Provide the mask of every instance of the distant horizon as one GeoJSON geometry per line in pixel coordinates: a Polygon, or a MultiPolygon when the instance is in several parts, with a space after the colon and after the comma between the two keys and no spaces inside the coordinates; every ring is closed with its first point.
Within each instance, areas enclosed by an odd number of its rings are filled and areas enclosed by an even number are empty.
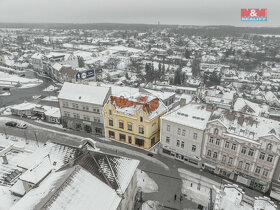
{"type": "Polygon", "coordinates": [[[30,24],[31,25],[45,25],[43,24],[50,25],[52,24],[57,25],[61,24],[68,25],[87,25],[102,24],[121,25],[140,25],[159,26],[177,26],[196,27],[226,27],[245,28],[280,28],[280,24],[279,26],[253,26],[245,25],[247,26],[242,26],[227,24],[219,24],[215,25],[211,24],[207,25],[201,25],[173,24],[169,24],[159,23],[161,24],[155,23],[140,23],[116,22],[72,22],[74,23],[66,22],[0,22],[0,26],[2,24],[6,24],[8,25],[13,24],[22,25],[26,24],[26,25],[30,24]]]}

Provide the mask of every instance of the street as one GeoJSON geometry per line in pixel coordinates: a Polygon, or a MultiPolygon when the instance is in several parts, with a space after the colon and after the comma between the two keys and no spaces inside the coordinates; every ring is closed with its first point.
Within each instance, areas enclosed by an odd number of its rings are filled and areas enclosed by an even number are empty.
{"type": "MultiPolygon", "coordinates": [[[[147,156],[148,152],[144,150],[114,141],[106,140],[102,138],[96,137],[89,134],[47,125],[39,123],[29,119],[14,116],[4,117],[0,117],[0,132],[19,137],[41,142],[53,141],[53,142],[71,145],[78,146],[80,141],[84,138],[92,138],[97,142],[97,146],[102,152],[114,154],[140,160],[139,169],[145,172],[156,182],[159,187],[159,191],[158,192],[143,194],[143,201],[152,200],[159,201],[163,208],[170,209],[170,208],[177,209],[197,209],[198,204],[184,198],[180,203],[179,199],[174,200],[175,193],[178,199],[182,195],[181,191],[182,187],[182,180],[178,172],[178,168],[182,168],[197,174],[197,175],[206,177],[218,183],[227,183],[221,178],[206,171],[201,170],[188,165],[180,161],[169,158],[158,154],[154,154],[153,157],[147,156]],[[23,120],[28,124],[28,128],[24,130],[16,128],[8,127],[3,124],[9,120],[23,120]]],[[[262,194],[242,186],[248,196],[255,197],[262,194]]]]}

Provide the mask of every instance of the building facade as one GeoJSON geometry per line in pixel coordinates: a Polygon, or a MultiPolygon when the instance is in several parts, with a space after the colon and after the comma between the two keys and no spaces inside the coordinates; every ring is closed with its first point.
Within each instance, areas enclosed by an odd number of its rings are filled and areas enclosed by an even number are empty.
{"type": "Polygon", "coordinates": [[[216,109],[212,115],[210,120],[207,125],[204,142],[203,155],[204,167],[209,170],[242,184],[259,191],[268,192],[274,172],[277,165],[278,164],[280,143],[279,132],[279,122],[261,117],[254,117],[250,115],[246,115],[239,112],[223,109],[216,109]]]}
{"type": "Polygon", "coordinates": [[[211,114],[211,112],[206,110],[206,105],[189,104],[173,112],[167,114],[161,118],[161,133],[160,152],[165,155],[185,162],[196,167],[201,167],[201,158],[202,148],[204,136],[206,125],[211,114]]]}
{"type": "Polygon", "coordinates": [[[104,117],[106,134],[105,135],[107,138],[125,143],[146,149],[150,149],[154,145],[160,140],[160,117],[167,112],[167,108],[162,101],[154,96],[145,94],[140,94],[133,97],[125,98],[122,96],[111,96],[104,108],[104,117]]]}
{"type": "Polygon", "coordinates": [[[62,124],[64,127],[76,130],[83,131],[97,135],[104,136],[104,128],[103,111],[103,107],[111,94],[111,89],[106,87],[91,86],[87,85],[68,83],[64,83],[62,88],[58,97],[59,101],[60,110],[62,117],[62,124]]]}

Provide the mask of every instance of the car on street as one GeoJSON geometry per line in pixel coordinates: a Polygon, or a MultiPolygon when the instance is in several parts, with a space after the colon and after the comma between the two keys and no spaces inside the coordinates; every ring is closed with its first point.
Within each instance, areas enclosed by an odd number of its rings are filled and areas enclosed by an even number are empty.
{"type": "Polygon", "coordinates": [[[24,129],[28,128],[27,127],[27,124],[17,124],[17,128],[24,129]]]}
{"type": "Polygon", "coordinates": [[[8,121],[10,122],[5,123],[6,126],[15,127],[17,126],[17,123],[13,121],[8,121]]]}
{"type": "Polygon", "coordinates": [[[10,89],[9,87],[3,87],[2,90],[7,91],[11,90],[10,89]]]}

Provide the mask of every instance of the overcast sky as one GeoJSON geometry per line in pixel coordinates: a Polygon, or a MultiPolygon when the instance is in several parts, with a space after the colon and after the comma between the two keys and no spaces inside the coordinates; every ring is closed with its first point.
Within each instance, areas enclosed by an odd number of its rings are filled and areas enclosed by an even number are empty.
{"type": "Polygon", "coordinates": [[[0,0],[0,22],[17,22],[40,23],[98,23],[102,22],[121,23],[140,23],[157,24],[158,20],[162,24],[203,25],[224,25],[247,26],[280,26],[280,0],[0,0]],[[241,22],[240,14],[242,8],[268,8],[268,22],[241,22]]]}

